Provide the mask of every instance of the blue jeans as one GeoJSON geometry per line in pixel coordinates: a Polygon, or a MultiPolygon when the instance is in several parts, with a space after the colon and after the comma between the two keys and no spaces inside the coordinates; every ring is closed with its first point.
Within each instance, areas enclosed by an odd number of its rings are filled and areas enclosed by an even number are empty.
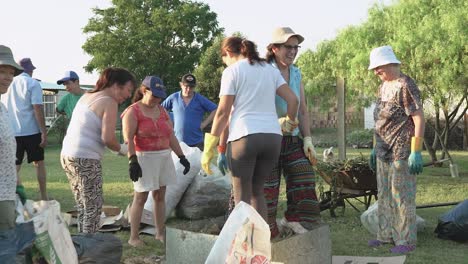
{"type": "Polygon", "coordinates": [[[34,229],[34,225],[32,221],[24,223],[17,224],[15,228],[0,231],[0,263],[15,263],[16,254],[22,251],[26,248],[30,246],[34,240],[36,236],[34,229]]]}

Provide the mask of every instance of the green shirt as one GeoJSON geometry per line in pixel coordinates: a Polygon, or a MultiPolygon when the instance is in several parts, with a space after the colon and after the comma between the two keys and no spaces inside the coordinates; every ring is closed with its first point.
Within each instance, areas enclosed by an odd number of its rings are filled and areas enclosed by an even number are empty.
{"type": "Polygon", "coordinates": [[[82,95],[83,94],[77,95],[70,93],[69,93],[64,96],[61,99],[57,106],[58,113],[59,112],[65,112],[69,120],[70,119],[71,119],[72,114],[76,104],[82,95]]]}

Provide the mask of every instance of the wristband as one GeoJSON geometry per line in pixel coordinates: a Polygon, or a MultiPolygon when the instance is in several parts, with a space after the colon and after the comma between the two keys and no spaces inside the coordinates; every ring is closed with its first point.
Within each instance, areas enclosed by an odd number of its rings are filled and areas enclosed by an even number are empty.
{"type": "Polygon", "coordinates": [[[422,147],[424,139],[422,138],[424,137],[417,137],[415,136],[411,138],[411,152],[418,152],[422,151],[422,147]]]}
{"type": "Polygon", "coordinates": [[[223,155],[226,151],[226,145],[223,146],[219,145],[217,147],[218,153],[223,153],[223,155]]]}

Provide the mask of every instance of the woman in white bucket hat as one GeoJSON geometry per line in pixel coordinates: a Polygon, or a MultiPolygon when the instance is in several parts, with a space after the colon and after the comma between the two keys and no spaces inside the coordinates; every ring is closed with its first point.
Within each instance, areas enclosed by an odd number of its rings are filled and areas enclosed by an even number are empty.
{"type": "MultiPolygon", "coordinates": [[[[268,221],[273,239],[278,235],[280,229],[284,226],[291,228],[296,233],[304,233],[308,231],[306,227],[311,227],[320,221],[320,209],[315,189],[315,183],[316,179],[312,165],[316,163],[316,153],[311,138],[308,110],[305,98],[304,87],[300,70],[292,64],[304,39],[301,35],[295,33],[290,27],[280,27],[273,31],[271,43],[267,46],[266,61],[279,70],[281,74],[293,91],[300,102],[298,114],[298,127],[288,134],[283,134],[281,151],[280,156],[272,172],[265,181],[264,190],[267,202],[268,212],[268,221]],[[285,176],[287,197],[287,209],[279,223],[279,229],[276,221],[278,198],[281,179],[281,174],[285,176]]],[[[286,105],[283,99],[276,95],[276,111],[280,121],[286,114],[286,105]]]]}
{"type": "MultiPolygon", "coordinates": [[[[26,244],[30,243],[35,236],[34,231],[30,230],[22,232],[21,226],[26,226],[23,224],[16,226],[16,206],[15,202],[16,198],[15,190],[16,190],[17,177],[15,161],[16,157],[16,142],[13,130],[11,126],[6,107],[0,101],[0,196],[0,263],[15,263],[17,248],[21,248],[26,244]],[[21,237],[21,241],[16,240],[21,237]]],[[[12,82],[14,77],[23,72],[23,68],[15,62],[10,48],[0,44],[0,96],[4,95],[8,90],[12,82]]]]}
{"type": "Polygon", "coordinates": [[[369,246],[376,247],[386,243],[390,243],[396,245],[391,249],[391,253],[404,254],[414,250],[416,246],[416,174],[422,173],[422,159],[421,154],[424,131],[424,121],[423,108],[420,97],[420,91],[412,78],[400,72],[400,63],[390,46],[382,46],[372,50],[370,54],[370,61],[369,70],[373,70],[375,74],[381,79],[382,83],[379,87],[378,96],[374,112],[375,128],[375,145],[371,155],[370,164],[377,173],[378,195],[378,211],[379,227],[376,240],[369,240],[369,246]]]}

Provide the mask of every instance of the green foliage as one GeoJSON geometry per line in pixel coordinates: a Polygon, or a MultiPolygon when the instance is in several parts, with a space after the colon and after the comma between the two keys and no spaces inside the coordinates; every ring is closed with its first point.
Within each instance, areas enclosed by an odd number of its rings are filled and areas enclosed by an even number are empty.
{"type": "Polygon", "coordinates": [[[182,75],[193,70],[204,50],[212,44],[214,37],[223,31],[218,26],[216,13],[212,12],[207,4],[197,2],[176,0],[169,1],[161,0],[112,0],[112,6],[106,9],[94,9],[94,15],[83,29],[83,33],[90,34],[83,47],[84,51],[93,57],[85,67],[86,71],[101,70],[110,66],[125,67],[134,73],[139,81],[147,75],[158,75],[163,79],[168,87],[178,87],[178,81],[182,75]]]}
{"type": "Polygon", "coordinates": [[[371,129],[363,129],[359,130],[355,130],[349,133],[346,138],[347,140],[348,145],[359,148],[366,147],[372,147],[373,137],[374,131],[371,129]]]}
{"type": "Polygon", "coordinates": [[[416,80],[422,91],[423,99],[432,104],[438,109],[454,109],[460,101],[467,97],[467,73],[466,69],[468,46],[468,38],[466,22],[468,15],[468,2],[461,0],[408,0],[398,2],[391,6],[385,7],[377,5],[370,9],[368,21],[359,26],[348,27],[339,33],[336,39],[323,42],[319,44],[315,52],[309,51],[300,56],[297,63],[303,73],[306,92],[310,97],[320,95],[321,108],[327,108],[334,105],[335,99],[335,91],[334,86],[336,76],[346,78],[347,96],[347,104],[359,106],[368,105],[375,97],[378,80],[368,68],[368,57],[371,49],[383,45],[391,45],[402,63],[402,70],[416,80]]]}
{"type": "Polygon", "coordinates": [[[218,98],[222,73],[225,67],[224,66],[221,58],[220,51],[222,42],[225,36],[223,34],[219,34],[214,40],[211,46],[207,48],[205,52],[201,55],[200,62],[196,69],[194,70],[194,74],[197,78],[197,89],[205,96],[212,101],[216,103],[218,102],[219,98],[218,98]]]}

